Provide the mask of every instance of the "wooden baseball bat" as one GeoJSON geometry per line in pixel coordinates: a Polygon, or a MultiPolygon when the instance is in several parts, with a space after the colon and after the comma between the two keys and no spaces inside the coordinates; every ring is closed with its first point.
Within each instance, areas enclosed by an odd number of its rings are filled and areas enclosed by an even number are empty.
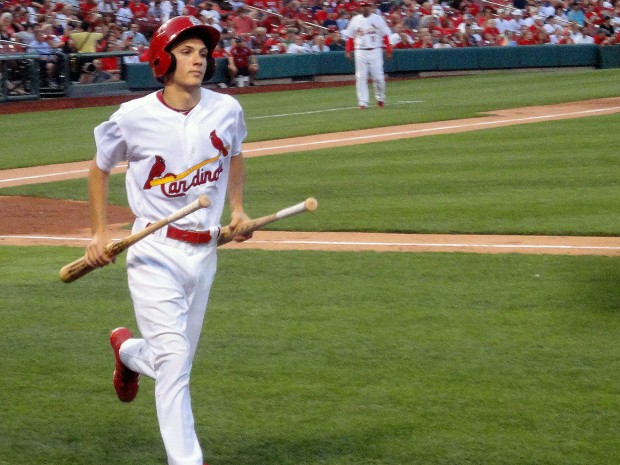
{"type": "Polygon", "coordinates": [[[312,212],[316,210],[318,206],[318,201],[314,198],[310,197],[303,202],[278,211],[269,215],[253,219],[239,223],[233,230],[229,225],[222,227],[217,243],[218,246],[231,242],[236,235],[250,233],[278,220],[292,216],[307,211],[312,212]]]}
{"type": "MultiPolygon", "coordinates": [[[[201,208],[207,208],[210,204],[209,196],[201,195],[198,199],[173,213],[167,217],[148,226],[144,229],[133,234],[119,241],[110,243],[105,246],[105,252],[108,257],[113,258],[124,251],[132,245],[161,228],[201,208]]],[[[62,267],[59,273],[61,281],[68,283],[72,282],[76,280],[95,269],[96,268],[87,264],[85,258],[82,257],[62,267]]]]}

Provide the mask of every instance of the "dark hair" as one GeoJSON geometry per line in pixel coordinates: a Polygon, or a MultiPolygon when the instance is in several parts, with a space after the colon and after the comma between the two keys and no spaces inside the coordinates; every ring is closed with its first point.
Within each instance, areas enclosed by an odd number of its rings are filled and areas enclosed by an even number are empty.
{"type": "Polygon", "coordinates": [[[96,69],[95,65],[91,62],[84,64],[83,68],[82,68],[85,73],[91,73],[95,71],[96,69]]]}

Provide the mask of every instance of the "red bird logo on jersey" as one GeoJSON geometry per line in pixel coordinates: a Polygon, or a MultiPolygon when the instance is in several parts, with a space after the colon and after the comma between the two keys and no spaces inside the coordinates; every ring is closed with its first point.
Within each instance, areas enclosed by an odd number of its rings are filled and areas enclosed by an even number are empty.
{"type": "Polygon", "coordinates": [[[216,131],[217,130],[213,130],[210,134],[210,139],[213,146],[215,148],[219,151],[226,157],[228,154],[228,148],[224,146],[224,144],[222,140],[217,136],[216,131]]]}
{"type": "Polygon", "coordinates": [[[160,177],[164,172],[166,168],[165,160],[161,156],[157,155],[155,158],[155,161],[149,173],[148,178],[144,186],[145,191],[146,190],[151,188],[151,181],[155,179],[160,177]]]}

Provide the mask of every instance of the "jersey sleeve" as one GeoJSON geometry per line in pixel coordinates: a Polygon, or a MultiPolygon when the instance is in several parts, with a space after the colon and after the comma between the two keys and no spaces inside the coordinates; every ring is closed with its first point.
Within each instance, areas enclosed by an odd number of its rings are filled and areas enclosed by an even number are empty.
{"type": "Polygon", "coordinates": [[[347,26],[342,32],[344,32],[343,37],[345,40],[349,38],[354,39],[355,37],[355,30],[357,26],[356,27],[357,20],[356,22],[356,17],[353,17],[347,26]]]}
{"type": "Polygon", "coordinates": [[[231,146],[231,152],[232,156],[238,156],[242,151],[242,141],[246,138],[247,134],[247,130],[245,122],[244,113],[240,105],[239,104],[238,109],[236,116],[234,131],[233,130],[234,136],[231,146]]]}
{"type": "Polygon", "coordinates": [[[120,162],[126,159],[127,150],[127,146],[120,127],[113,117],[107,121],[97,126],[94,131],[95,141],[97,149],[96,152],[96,162],[98,167],[103,170],[109,172],[120,162]]]}
{"type": "Polygon", "coordinates": [[[379,17],[381,21],[381,35],[384,37],[389,37],[392,33],[391,29],[390,28],[385,20],[382,16],[379,16],[379,17]]]}

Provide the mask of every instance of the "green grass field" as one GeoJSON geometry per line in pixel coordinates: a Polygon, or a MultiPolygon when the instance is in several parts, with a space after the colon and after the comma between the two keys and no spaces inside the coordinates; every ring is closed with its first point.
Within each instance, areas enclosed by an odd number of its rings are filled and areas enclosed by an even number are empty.
{"type": "MultiPolygon", "coordinates": [[[[221,250],[217,277],[192,378],[193,407],[206,461],[214,465],[616,465],[620,454],[620,350],[616,342],[620,327],[620,262],[616,257],[448,254],[288,252],[221,250]]],[[[320,201],[319,211],[281,222],[277,228],[311,230],[602,235],[619,235],[618,115],[528,125],[295,154],[248,159],[247,203],[251,214],[260,215],[314,194],[320,201]]],[[[154,411],[152,381],[144,378],[138,399],[128,406],[117,401],[112,386],[113,355],[107,340],[109,330],[122,324],[135,328],[122,257],[116,265],[64,286],[57,278],[58,268],[82,253],[73,247],[0,247],[3,332],[0,341],[3,373],[0,395],[0,465],[165,464],[154,411]]],[[[617,71],[581,71],[577,72],[496,74],[387,83],[390,102],[422,100],[423,106],[389,105],[383,113],[373,109],[345,122],[337,109],[320,128],[336,130],[471,116],[494,109],[617,95],[617,71]]],[[[12,141],[0,158],[3,168],[91,158],[92,127],[114,109],[104,108],[0,117],[0,138],[12,141]],[[56,145],[41,137],[46,126],[56,145]],[[51,145],[49,159],[38,156],[51,145]]],[[[264,114],[307,112],[354,104],[353,89],[346,88],[242,96],[252,141],[308,132],[318,114],[288,116],[285,128],[264,114]]],[[[85,181],[78,180],[0,190],[0,194],[85,199],[85,181]]],[[[111,199],[124,205],[123,176],[113,176],[111,199]]]]}
{"type": "MultiPolygon", "coordinates": [[[[227,251],[221,254],[220,268],[193,373],[193,404],[207,460],[212,464],[279,465],[318,464],[615,464],[620,451],[619,350],[617,343],[620,269],[616,258],[502,255],[227,251]]],[[[4,334],[0,341],[3,359],[2,421],[0,425],[0,464],[121,464],[165,463],[153,410],[153,382],[145,378],[138,399],[128,406],[117,401],[111,385],[112,358],[106,331],[120,324],[134,325],[121,261],[114,270],[101,270],[69,286],[59,284],[56,266],[75,257],[76,248],[53,248],[3,248],[3,304],[4,334]]]]}

